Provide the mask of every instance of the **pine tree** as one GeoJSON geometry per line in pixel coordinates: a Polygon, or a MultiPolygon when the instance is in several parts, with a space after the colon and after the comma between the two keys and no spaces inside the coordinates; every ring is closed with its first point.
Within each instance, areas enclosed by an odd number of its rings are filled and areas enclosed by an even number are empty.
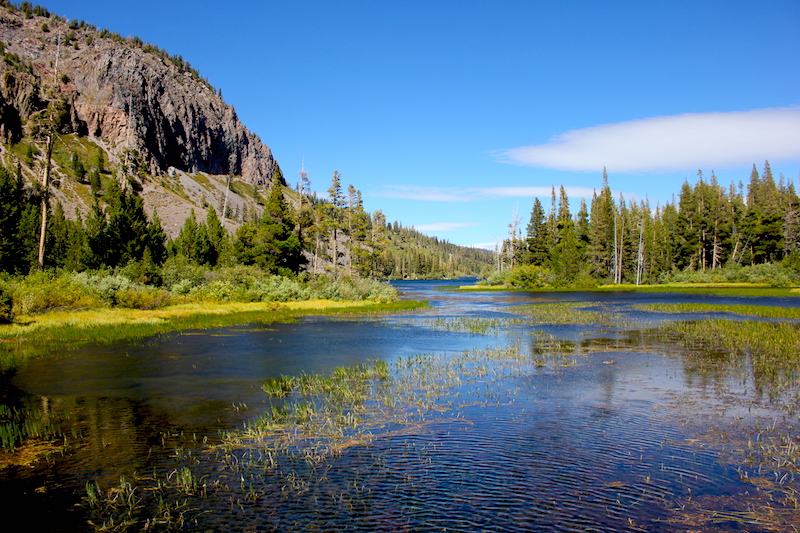
{"type": "Polygon", "coordinates": [[[257,226],[255,241],[255,251],[254,260],[257,265],[270,272],[282,275],[289,275],[298,273],[305,260],[302,254],[302,247],[297,236],[293,231],[294,225],[292,217],[284,197],[282,187],[279,180],[274,179],[271,186],[263,215],[257,226]]]}
{"type": "Polygon", "coordinates": [[[330,202],[326,211],[327,225],[330,232],[331,246],[331,259],[334,277],[336,277],[340,254],[338,245],[339,237],[339,232],[342,228],[342,217],[341,212],[345,205],[345,200],[342,193],[341,182],[341,175],[335,170],[332,177],[331,185],[328,192],[330,202]]]}
{"type": "Polygon", "coordinates": [[[551,262],[553,273],[565,284],[569,284],[575,279],[580,267],[578,249],[578,242],[569,206],[569,201],[565,189],[561,186],[559,192],[559,205],[556,226],[556,243],[551,252],[551,262]]]}
{"type": "Polygon", "coordinates": [[[208,264],[215,267],[225,255],[227,251],[228,241],[228,234],[218,217],[216,211],[212,205],[208,209],[205,225],[210,247],[208,258],[208,264]]]}
{"type": "Polygon", "coordinates": [[[535,198],[529,221],[526,230],[526,254],[523,255],[523,262],[528,264],[543,265],[549,261],[549,251],[547,244],[545,213],[539,198],[535,198]]]}
{"type": "Polygon", "coordinates": [[[590,215],[589,255],[593,268],[592,275],[598,279],[612,280],[615,266],[614,255],[616,208],[608,182],[608,176],[604,167],[603,172],[603,186],[599,195],[595,194],[592,201],[590,215]]]}
{"type": "Polygon", "coordinates": [[[20,168],[15,176],[4,167],[0,167],[0,271],[12,273],[27,273],[35,262],[31,262],[35,256],[38,239],[39,220],[38,199],[24,189],[20,168]]]}

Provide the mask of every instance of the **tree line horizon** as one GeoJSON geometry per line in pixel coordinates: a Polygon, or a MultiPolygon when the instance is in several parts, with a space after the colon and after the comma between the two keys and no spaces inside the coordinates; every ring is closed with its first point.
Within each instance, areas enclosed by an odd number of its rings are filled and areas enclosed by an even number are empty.
{"type": "MultiPolygon", "coordinates": [[[[208,205],[205,220],[198,221],[193,210],[174,239],[167,237],[156,210],[148,217],[142,198],[132,185],[137,181],[127,177],[121,181],[102,175],[102,187],[93,188],[93,203],[85,217],[76,211],[73,217],[68,217],[59,201],[47,208],[44,269],[75,271],[122,268],[140,282],[157,282],[160,268],[168,261],[185,261],[211,269],[239,264],[256,266],[268,274],[294,276],[304,272],[314,275],[329,274],[335,277],[412,278],[478,275],[492,265],[491,252],[458,246],[437,238],[424,235],[397,222],[388,222],[380,210],[368,214],[364,209],[360,191],[351,185],[344,192],[339,172],[334,172],[327,199],[310,195],[310,182],[304,171],[296,195],[275,175],[265,198],[258,196],[261,212],[253,211],[231,233],[224,227],[215,207],[208,205]]],[[[0,165],[0,274],[25,275],[37,269],[44,188],[26,182],[19,164],[15,173],[0,165]]]]}
{"type": "Polygon", "coordinates": [[[572,215],[569,198],[564,187],[552,188],[549,211],[536,197],[523,235],[520,218],[516,215],[508,227],[508,236],[498,250],[497,271],[527,270],[542,283],[556,285],[584,284],[591,281],[610,283],[655,283],[678,271],[707,272],[737,265],[782,264],[796,271],[800,265],[800,202],[794,184],[781,175],[776,181],[767,160],[761,173],[753,165],[748,181],[723,187],[719,184],[713,170],[709,179],[699,170],[694,185],[685,180],[675,200],[652,208],[648,200],[626,200],[621,193],[616,199],[609,186],[607,170],[603,168],[602,187],[595,191],[589,203],[582,197],[576,215],[572,215]]]}

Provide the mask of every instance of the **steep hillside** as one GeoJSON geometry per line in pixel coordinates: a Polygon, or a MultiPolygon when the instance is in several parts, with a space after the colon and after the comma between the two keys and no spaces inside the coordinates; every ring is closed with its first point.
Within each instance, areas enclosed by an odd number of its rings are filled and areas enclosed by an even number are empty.
{"type": "Polygon", "coordinates": [[[147,208],[157,208],[168,232],[173,233],[193,207],[199,216],[207,205],[223,208],[227,176],[234,176],[234,192],[228,199],[231,218],[257,208],[258,190],[267,187],[276,175],[282,180],[280,169],[269,148],[243,126],[232,107],[179,56],[172,56],[136,38],[128,39],[83,23],[67,22],[39,7],[25,6],[26,10],[4,9],[0,14],[0,137],[3,163],[15,167],[20,164],[30,182],[42,179],[48,122],[55,119],[58,136],[54,146],[54,173],[59,190],[53,196],[67,206],[67,212],[85,212],[92,203],[92,177],[95,191],[102,186],[102,180],[134,176],[133,187],[141,189],[147,208]]]}
{"type": "Polygon", "coordinates": [[[0,222],[6,221],[5,242],[0,234],[0,259],[19,257],[6,271],[25,274],[31,268],[115,268],[143,259],[146,248],[156,264],[176,255],[209,267],[234,264],[256,265],[268,272],[309,270],[313,274],[404,278],[467,275],[486,270],[493,262],[489,252],[461,248],[388,222],[378,211],[371,216],[364,211],[359,192],[351,185],[345,194],[334,171],[330,199],[311,198],[305,174],[303,193],[289,189],[269,148],[243,126],[232,107],[187,62],[137,38],[125,38],[82,22],[65,20],[43,8],[24,3],[17,7],[0,0],[0,165],[5,169],[0,176],[7,193],[0,211],[0,222]],[[42,213],[53,212],[52,223],[45,218],[45,239],[41,239],[42,213]],[[144,219],[157,220],[150,236],[144,219]]]}

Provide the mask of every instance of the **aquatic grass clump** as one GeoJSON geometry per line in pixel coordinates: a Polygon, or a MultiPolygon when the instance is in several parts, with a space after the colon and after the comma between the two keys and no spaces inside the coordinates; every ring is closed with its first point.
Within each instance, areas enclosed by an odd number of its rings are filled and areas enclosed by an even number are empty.
{"type": "Polygon", "coordinates": [[[46,413],[33,409],[12,407],[5,404],[0,404],[0,449],[12,452],[23,443],[32,439],[49,440],[56,438],[63,437],[63,433],[60,422],[62,418],[56,413],[46,413]]]}
{"type": "Polygon", "coordinates": [[[442,417],[458,417],[459,406],[498,402],[500,397],[493,384],[510,377],[527,375],[547,365],[574,364],[574,354],[567,356],[574,346],[558,350],[554,357],[546,357],[551,349],[537,350],[534,344],[525,348],[521,343],[454,354],[418,354],[398,359],[391,364],[377,359],[358,365],[337,368],[328,374],[301,374],[291,377],[283,376],[265,381],[262,388],[273,403],[261,418],[252,422],[243,430],[224,434],[222,449],[229,451],[255,449],[265,451],[272,461],[278,455],[303,458],[316,463],[351,446],[369,442],[376,436],[415,428],[442,417]]]}
{"type": "MultiPolygon", "coordinates": [[[[181,466],[165,474],[160,474],[154,470],[152,474],[143,476],[134,472],[132,479],[121,476],[117,485],[113,485],[103,490],[96,481],[88,481],[85,485],[85,495],[82,499],[87,513],[87,523],[92,530],[104,532],[151,531],[185,531],[190,522],[189,516],[196,516],[203,499],[209,496],[209,486],[187,466],[181,466]]],[[[216,488],[220,489],[224,487],[217,481],[216,488]]]]}
{"type": "Polygon", "coordinates": [[[275,398],[282,398],[287,396],[294,388],[294,378],[286,376],[282,376],[279,378],[268,378],[262,385],[262,391],[267,394],[267,396],[275,398]]]}
{"type": "Polygon", "coordinates": [[[743,305],[739,304],[733,305],[694,303],[677,303],[675,304],[644,304],[631,306],[636,310],[651,311],[667,313],[702,313],[707,312],[720,313],[724,312],[748,316],[755,316],[767,318],[786,319],[800,319],[800,308],[783,307],[759,305],[743,305]]]}
{"type": "Polygon", "coordinates": [[[796,531],[800,509],[800,440],[796,425],[777,424],[777,420],[766,421],[748,418],[720,424],[721,420],[717,419],[702,429],[703,440],[724,444],[719,453],[719,460],[732,466],[737,472],[739,480],[748,487],[743,494],[731,496],[706,495],[695,498],[682,498],[676,501],[675,518],[670,522],[683,525],[691,525],[694,530],[703,529],[716,530],[722,520],[732,525],[731,529],[749,530],[745,526],[757,526],[759,531],[796,531]]]}
{"type": "Polygon", "coordinates": [[[512,322],[508,319],[504,319],[480,317],[457,316],[459,317],[442,317],[431,319],[418,320],[414,321],[433,330],[442,331],[468,333],[483,335],[497,335],[512,322]]]}
{"type": "MultiPolygon", "coordinates": [[[[743,367],[745,376],[750,375],[757,393],[766,395],[784,411],[790,413],[800,412],[800,395],[796,392],[800,381],[800,324],[781,322],[714,320],[699,321],[681,321],[665,324],[660,328],[662,332],[678,335],[679,342],[699,354],[706,354],[709,350],[721,351],[728,356],[722,363],[728,367],[743,367]]],[[[700,367],[713,363],[706,356],[696,358],[700,367]]]]}
{"type": "Polygon", "coordinates": [[[558,302],[556,303],[548,303],[514,306],[508,307],[507,311],[524,316],[534,323],[580,324],[607,322],[615,318],[615,314],[605,311],[596,311],[583,309],[592,303],[581,302],[558,302]]]}

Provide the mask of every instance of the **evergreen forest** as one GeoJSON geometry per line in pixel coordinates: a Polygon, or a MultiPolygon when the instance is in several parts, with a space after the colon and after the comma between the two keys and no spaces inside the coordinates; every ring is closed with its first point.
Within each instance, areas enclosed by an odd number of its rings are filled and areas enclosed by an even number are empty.
{"type": "Polygon", "coordinates": [[[754,164],[748,182],[721,186],[713,172],[708,179],[699,170],[694,185],[686,181],[672,202],[654,206],[647,200],[631,201],[612,195],[604,168],[602,186],[588,203],[582,198],[574,216],[564,188],[552,189],[549,211],[536,198],[524,234],[520,219],[513,220],[498,256],[498,270],[488,279],[491,284],[507,284],[519,287],[590,287],[599,284],[637,284],[669,282],[753,282],[787,286],[796,281],[800,260],[798,241],[800,237],[800,200],[793,184],[780,175],[776,180],[767,161],[760,174],[754,164]]]}

